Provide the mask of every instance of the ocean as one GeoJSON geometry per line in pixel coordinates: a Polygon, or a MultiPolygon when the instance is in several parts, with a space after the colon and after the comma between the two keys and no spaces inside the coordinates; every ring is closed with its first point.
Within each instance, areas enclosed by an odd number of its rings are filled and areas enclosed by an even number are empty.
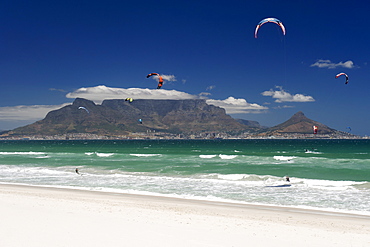
{"type": "Polygon", "coordinates": [[[18,184],[76,189],[161,196],[225,202],[245,203],[259,205],[270,205],[370,215],[370,140],[293,140],[260,139],[256,140],[56,140],[34,141],[30,140],[14,141],[0,141],[0,184],[18,184]],[[287,184],[284,176],[290,176],[290,187],[274,187],[287,184]],[[77,167],[80,174],[75,173],[77,167]]]}

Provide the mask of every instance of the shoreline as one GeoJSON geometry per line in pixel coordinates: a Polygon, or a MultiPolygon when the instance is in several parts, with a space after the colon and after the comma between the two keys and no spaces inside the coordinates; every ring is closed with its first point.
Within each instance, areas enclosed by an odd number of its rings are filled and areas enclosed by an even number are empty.
{"type": "Polygon", "coordinates": [[[186,198],[171,196],[151,194],[147,194],[120,192],[100,190],[93,190],[81,188],[72,188],[55,186],[43,185],[20,184],[14,183],[0,183],[0,194],[3,187],[18,187],[26,189],[32,189],[30,188],[38,189],[53,190],[58,191],[82,193],[89,193],[99,195],[107,196],[120,197],[120,196],[130,198],[130,197],[140,199],[161,200],[176,203],[180,201],[191,203],[215,206],[222,206],[240,208],[256,208],[260,210],[277,211],[293,212],[302,213],[307,213],[317,215],[328,215],[344,217],[362,218],[370,220],[370,214],[351,212],[352,211],[345,212],[337,210],[337,211],[328,209],[312,208],[305,208],[299,207],[278,205],[258,204],[250,203],[246,202],[209,200],[201,199],[186,198]]]}
{"type": "Polygon", "coordinates": [[[46,187],[19,185],[0,184],[0,216],[2,220],[0,230],[3,234],[0,242],[0,246],[252,246],[283,246],[294,244],[302,246],[314,246],[319,244],[323,246],[370,246],[370,216],[273,206],[260,206],[244,204],[218,202],[155,196],[140,195],[46,187]]]}
{"type": "Polygon", "coordinates": [[[141,137],[143,136],[133,138],[111,137],[102,136],[99,138],[59,138],[46,136],[44,137],[2,137],[0,134],[0,141],[121,141],[129,141],[142,140],[146,141],[151,140],[155,141],[162,140],[167,141],[176,140],[180,141],[185,139],[185,141],[190,140],[194,141],[199,140],[219,141],[220,140],[269,140],[273,139],[278,140],[366,140],[370,139],[370,136],[365,136],[343,137],[337,136],[333,137],[329,136],[315,137],[309,137],[305,136],[303,137],[285,136],[287,137],[280,136],[276,136],[270,137],[272,136],[262,137],[256,136],[245,138],[238,137],[220,138],[175,138],[169,137],[171,138],[157,137],[156,138],[150,137],[141,137]]]}

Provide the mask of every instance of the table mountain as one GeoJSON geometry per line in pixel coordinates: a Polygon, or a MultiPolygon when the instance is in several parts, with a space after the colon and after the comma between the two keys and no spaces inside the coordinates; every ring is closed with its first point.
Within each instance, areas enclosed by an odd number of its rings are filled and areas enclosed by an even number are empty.
{"type": "Polygon", "coordinates": [[[233,118],[226,114],[225,109],[215,106],[206,104],[206,101],[201,99],[183,100],[159,100],[139,99],[131,102],[120,99],[104,100],[101,105],[97,105],[92,101],[80,98],[76,98],[73,103],[60,109],[49,112],[44,119],[29,125],[15,129],[10,133],[14,135],[51,135],[73,133],[87,133],[103,135],[117,135],[126,134],[130,132],[143,132],[152,131],[174,133],[188,133],[217,132],[237,133],[249,130],[256,130],[257,128],[239,123],[233,118]],[[142,124],[137,120],[142,119],[142,124]]]}
{"type": "Polygon", "coordinates": [[[72,104],[59,109],[49,112],[44,119],[23,127],[20,127],[6,133],[6,136],[13,135],[61,135],[66,134],[81,133],[112,136],[117,135],[126,135],[132,133],[161,132],[176,134],[199,134],[206,133],[210,134],[225,133],[233,135],[244,133],[250,133],[246,135],[258,134],[260,136],[278,136],[294,134],[312,134],[314,125],[319,126],[318,134],[344,136],[350,134],[333,129],[323,124],[306,117],[303,112],[298,112],[285,122],[270,128],[261,126],[258,122],[249,120],[235,119],[225,113],[225,109],[215,106],[206,104],[205,100],[200,99],[178,100],[157,100],[141,99],[131,102],[120,99],[104,100],[101,105],[97,105],[92,101],[80,98],[76,98],[72,104]]]}

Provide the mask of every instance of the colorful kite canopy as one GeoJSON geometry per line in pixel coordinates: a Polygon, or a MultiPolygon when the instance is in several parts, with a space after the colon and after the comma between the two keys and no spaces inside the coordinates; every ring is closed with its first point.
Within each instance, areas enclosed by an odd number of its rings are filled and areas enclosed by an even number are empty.
{"type": "Polygon", "coordinates": [[[342,73],[337,74],[335,77],[336,78],[340,77],[340,76],[344,75],[346,78],[345,84],[348,84],[348,80],[349,78],[347,74],[342,72],[342,73]]]}
{"type": "Polygon", "coordinates": [[[158,76],[158,84],[157,89],[160,89],[161,88],[163,84],[163,80],[162,76],[161,76],[157,73],[151,73],[146,76],[148,78],[154,75],[158,76]]]}
{"type": "Polygon", "coordinates": [[[318,128],[318,126],[313,126],[313,134],[317,134],[318,128]]]}
{"type": "Polygon", "coordinates": [[[271,22],[276,24],[279,25],[282,30],[282,31],[285,36],[286,32],[285,28],[283,24],[279,19],[275,18],[266,18],[262,20],[261,20],[256,27],[255,32],[255,38],[257,38],[257,34],[260,27],[266,23],[271,22]]]}

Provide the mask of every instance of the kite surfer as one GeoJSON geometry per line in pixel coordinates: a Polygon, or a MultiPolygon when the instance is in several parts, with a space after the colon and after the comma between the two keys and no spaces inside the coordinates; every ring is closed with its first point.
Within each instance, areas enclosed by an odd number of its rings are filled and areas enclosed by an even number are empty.
{"type": "Polygon", "coordinates": [[[285,176],[286,182],[290,182],[290,180],[289,176],[285,176]]]}
{"type": "Polygon", "coordinates": [[[79,173],[79,169],[77,168],[76,167],[75,171],[78,175],[82,175],[79,173]]]}

